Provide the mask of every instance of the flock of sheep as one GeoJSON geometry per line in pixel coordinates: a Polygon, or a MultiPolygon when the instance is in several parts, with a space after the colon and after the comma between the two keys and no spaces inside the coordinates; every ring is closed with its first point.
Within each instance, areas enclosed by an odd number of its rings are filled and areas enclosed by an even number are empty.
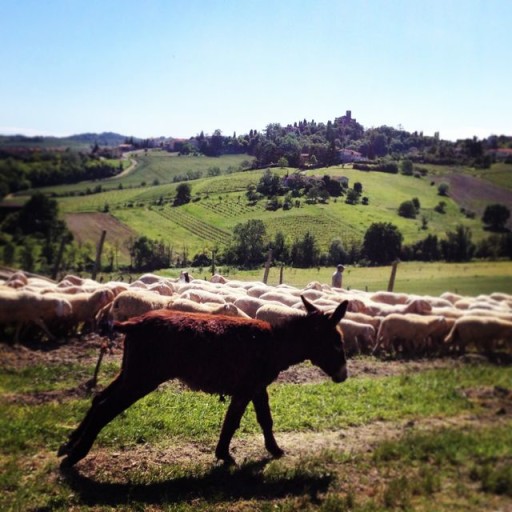
{"type": "Polygon", "coordinates": [[[301,289],[284,284],[271,286],[258,281],[238,281],[215,275],[208,281],[190,278],[187,274],[175,279],[165,278],[152,274],[144,274],[132,283],[113,281],[104,283],[69,275],[57,283],[40,278],[27,276],[24,272],[18,271],[0,282],[0,327],[15,327],[14,341],[19,341],[21,335],[41,335],[51,340],[98,330],[100,325],[110,324],[115,320],[123,321],[151,310],[164,308],[173,310],[219,314],[261,319],[275,325],[293,315],[305,315],[301,294],[323,311],[333,311],[341,301],[349,299],[349,309],[340,326],[344,336],[347,355],[372,354],[412,357],[434,356],[475,350],[484,353],[512,349],[512,295],[501,293],[468,297],[446,292],[439,296],[423,296],[389,292],[369,292],[339,289],[314,281],[301,289]]]}

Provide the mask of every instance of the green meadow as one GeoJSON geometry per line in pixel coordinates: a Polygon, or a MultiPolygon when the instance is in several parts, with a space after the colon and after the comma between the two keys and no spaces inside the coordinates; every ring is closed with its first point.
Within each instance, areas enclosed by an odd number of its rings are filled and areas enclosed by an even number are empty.
{"type": "MultiPolygon", "coordinates": [[[[151,238],[160,238],[174,247],[187,249],[191,254],[213,247],[212,238],[196,225],[206,225],[231,233],[236,224],[255,218],[261,219],[265,225],[270,240],[279,230],[292,242],[309,231],[314,234],[322,251],[326,251],[331,241],[338,238],[348,246],[353,242],[360,242],[369,226],[375,222],[389,222],[397,226],[404,237],[404,244],[411,244],[431,234],[443,237],[459,225],[470,227],[474,243],[488,236],[478,215],[470,218],[451,197],[440,197],[436,186],[455,169],[430,165],[427,176],[417,177],[354,170],[348,166],[336,166],[306,172],[315,175],[345,176],[352,187],[357,181],[363,185],[362,197],[368,197],[368,204],[347,205],[343,198],[331,198],[327,204],[307,204],[303,198],[290,210],[267,211],[264,198],[251,207],[244,196],[248,186],[257,184],[265,170],[235,172],[244,161],[244,155],[216,157],[180,157],[160,151],[153,151],[139,157],[137,165],[129,175],[101,183],[105,192],[69,197],[58,197],[61,213],[106,211],[135,231],[151,238]],[[174,175],[184,175],[188,171],[204,173],[202,178],[187,181],[191,188],[192,202],[177,209],[171,205],[178,185],[172,182],[174,175]],[[399,204],[417,197],[420,203],[420,210],[416,219],[406,219],[397,214],[399,204]],[[208,168],[219,167],[221,175],[207,177],[208,168]],[[445,213],[438,213],[435,209],[442,200],[445,204],[445,213]]],[[[510,188],[512,182],[510,166],[499,164],[488,171],[490,178],[504,188],[510,188]]],[[[60,196],[64,192],[82,193],[93,184],[84,183],[75,186],[55,187],[50,191],[60,196]]],[[[271,171],[282,176],[296,170],[279,168],[271,171]]],[[[226,239],[212,237],[222,246],[226,239]]],[[[462,168],[457,172],[471,172],[462,168]]]]}
{"type": "MultiPolygon", "coordinates": [[[[170,382],[138,402],[110,423],[100,434],[87,458],[71,470],[60,470],[56,450],[87,411],[91,398],[68,394],[93,372],[93,367],[80,362],[71,365],[35,363],[23,368],[1,368],[0,377],[0,506],[2,510],[108,511],[115,510],[238,511],[269,510],[346,511],[409,510],[470,511],[505,510],[512,498],[512,441],[509,414],[496,415],[500,402],[481,402],[470,398],[478,389],[483,397],[490,389],[512,389],[510,370],[485,364],[450,364],[447,368],[411,370],[392,376],[351,378],[341,385],[324,382],[297,384],[281,382],[269,387],[276,437],[287,449],[286,456],[272,461],[266,454],[253,410],[249,407],[233,442],[239,465],[229,468],[216,464],[213,453],[227,405],[213,396],[188,391],[170,382]]],[[[119,362],[107,361],[100,374],[100,386],[104,386],[115,374],[119,362]]]]}
{"type": "MultiPolygon", "coordinates": [[[[468,263],[443,263],[403,262],[398,265],[395,281],[394,291],[413,294],[437,296],[447,291],[470,296],[500,292],[512,294],[512,262],[508,261],[489,262],[484,260],[468,263]]],[[[360,267],[347,265],[345,270],[342,285],[347,289],[372,291],[387,290],[391,273],[391,266],[379,267],[360,267]]],[[[303,269],[284,267],[282,271],[283,282],[301,289],[311,282],[330,283],[334,269],[326,267],[303,269]]],[[[232,279],[262,281],[264,269],[243,271],[221,266],[216,270],[232,279]]],[[[267,284],[274,285],[280,284],[281,274],[281,267],[270,267],[267,284]]],[[[210,279],[210,268],[198,269],[188,269],[194,277],[210,279]]],[[[159,270],[159,274],[169,277],[178,277],[180,269],[159,270]]]]}

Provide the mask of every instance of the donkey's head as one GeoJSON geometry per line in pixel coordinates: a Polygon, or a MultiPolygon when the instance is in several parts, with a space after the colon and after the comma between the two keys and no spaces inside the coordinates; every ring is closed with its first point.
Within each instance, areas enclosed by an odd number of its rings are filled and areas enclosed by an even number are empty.
{"type": "Polygon", "coordinates": [[[324,313],[306,299],[305,297],[301,296],[303,302],[307,312],[308,326],[308,332],[304,334],[312,338],[308,340],[309,352],[309,358],[311,362],[320,368],[336,382],[343,382],[348,376],[346,364],[346,358],[344,349],[343,338],[341,331],[338,327],[338,322],[342,319],[346,312],[348,305],[348,301],[345,301],[339,305],[333,313],[328,314],[324,313]]]}

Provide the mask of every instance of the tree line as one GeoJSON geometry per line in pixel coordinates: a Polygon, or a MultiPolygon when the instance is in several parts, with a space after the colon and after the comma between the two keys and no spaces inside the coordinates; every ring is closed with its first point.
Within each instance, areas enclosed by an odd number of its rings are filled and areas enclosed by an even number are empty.
{"type": "Polygon", "coordinates": [[[69,150],[63,151],[7,148],[0,150],[0,200],[8,194],[30,189],[63,184],[70,184],[88,180],[100,180],[114,176],[122,170],[122,164],[115,165],[101,157],[95,151],[93,146],[91,154],[69,150]]]}
{"type": "Polygon", "coordinates": [[[248,134],[227,136],[222,134],[221,130],[217,130],[211,135],[206,135],[202,132],[186,141],[180,142],[173,147],[182,154],[198,153],[213,156],[234,153],[245,153],[254,157],[254,168],[260,168],[271,165],[282,165],[296,168],[311,167],[326,167],[340,163],[340,150],[350,150],[359,153],[361,158],[370,163],[380,162],[380,168],[386,172],[396,172],[396,162],[406,156],[415,162],[432,163],[447,165],[457,164],[483,168],[488,168],[496,158],[491,151],[501,148],[512,148],[512,137],[493,135],[485,139],[469,138],[453,142],[441,139],[439,133],[429,136],[417,131],[411,133],[405,130],[384,125],[367,129],[353,119],[344,116],[325,123],[305,120],[283,126],[278,123],[268,124],[265,129],[260,131],[251,129],[248,134]]]}
{"type": "MultiPolygon", "coordinates": [[[[505,231],[492,233],[479,243],[473,243],[471,230],[461,225],[441,239],[431,234],[413,244],[403,245],[403,236],[397,227],[391,223],[381,222],[370,225],[360,242],[353,241],[347,242],[339,238],[332,239],[327,250],[322,251],[314,234],[309,231],[294,239],[279,231],[272,237],[268,235],[265,225],[261,220],[253,219],[235,226],[231,242],[224,248],[217,247],[190,256],[186,249],[178,252],[169,244],[143,236],[137,237],[129,241],[128,245],[131,261],[125,269],[117,265],[116,248],[109,248],[102,269],[106,272],[121,271],[140,272],[172,267],[214,267],[219,264],[248,269],[260,267],[266,261],[270,250],[274,265],[283,265],[305,268],[329,265],[334,266],[340,263],[366,266],[373,265],[387,265],[398,259],[402,260],[464,262],[476,258],[512,258],[512,233],[505,231]]],[[[63,249],[60,271],[90,272],[94,264],[94,247],[77,244],[64,222],[58,220],[58,206],[56,201],[42,194],[36,194],[17,212],[7,215],[1,224],[0,247],[0,257],[5,264],[50,275],[55,271],[61,245],[63,249]]]]}

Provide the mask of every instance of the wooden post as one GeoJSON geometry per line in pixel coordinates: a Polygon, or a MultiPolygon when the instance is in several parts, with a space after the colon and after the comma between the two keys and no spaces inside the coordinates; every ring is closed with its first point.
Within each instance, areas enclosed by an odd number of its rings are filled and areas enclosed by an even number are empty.
{"type": "Polygon", "coordinates": [[[280,271],[279,284],[283,284],[284,272],[284,263],[282,266],[281,264],[280,271]]]}
{"type": "Polygon", "coordinates": [[[215,251],[212,251],[212,255],[211,272],[212,276],[215,275],[216,271],[215,258],[215,251]]]}
{"type": "Polygon", "coordinates": [[[269,250],[266,263],[265,264],[265,268],[264,272],[263,281],[266,285],[267,284],[270,266],[272,261],[272,249],[269,249],[269,250]]]}
{"type": "Polygon", "coordinates": [[[101,256],[105,239],[107,231],[103,229],[100,239],[99,243],[97,248],[96,259],[92,275],[92,279],[95,280],[101,265],[101,256]]]}
{"type": "Polygon", "coordinates": [[[52,278],[53,280],[57,280],[58,273],[62,259],[65,245],[66,241],[65,237],[62,237],[54,267],[53,266],[52,274],[52,278]]]}
{"type": "Polygon", "coordinates": [[[397,259],[392,263],[392,268],[387,290],[388,292],[392,292],[394,288],[395,279],[397,270],[397,267],[400,261],[401,260],[397,259]]]}

